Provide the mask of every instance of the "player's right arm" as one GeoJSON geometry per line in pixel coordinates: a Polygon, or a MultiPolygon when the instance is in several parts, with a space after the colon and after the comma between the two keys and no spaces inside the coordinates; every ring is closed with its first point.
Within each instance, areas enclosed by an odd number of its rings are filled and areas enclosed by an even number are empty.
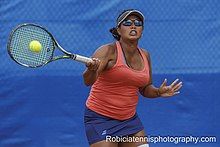
{"type": "Polygon", "coordinates": [[[110,58],[111,51],[109,50],[111,50],[109,45],[106,45],[102,46],[96,50],[92,57],[93,61],[86,63],[86,65],[87,69],[84,71],[83,76],[85,85],[89,86],[93,84],[97,79],[100,73],[104,71],[111,57],[110,58]]]}

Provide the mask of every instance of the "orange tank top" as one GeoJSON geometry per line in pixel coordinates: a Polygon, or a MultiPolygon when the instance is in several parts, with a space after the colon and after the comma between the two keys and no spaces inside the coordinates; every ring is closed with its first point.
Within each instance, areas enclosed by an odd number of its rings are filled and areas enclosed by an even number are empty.
{"type": "Polygon", "coordinates": [[[117,60],[115,65],[110,69],[101,73],[96,81],[92,86],[89,96],[86,102],[86,106],[90,109],[102,115],[116,119],[121,120],[128,119],[135,115],[136,111],[136,107],[138,102],[138,94],[139,88],[144,86],[149,83],[149,65],[145,55],[142,50],[138,48],[144,62],[144,67],[142,71],[135,70],[127,66],[119,41],[116,42],[117,52],[117,60]]]}

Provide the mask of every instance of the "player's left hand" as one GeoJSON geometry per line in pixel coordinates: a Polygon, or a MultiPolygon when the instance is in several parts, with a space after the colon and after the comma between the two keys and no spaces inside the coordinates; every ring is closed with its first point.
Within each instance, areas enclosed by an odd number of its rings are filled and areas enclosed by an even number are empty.
{"type": "Polygon", "coordinates": [[[180,93],[179,90],[180,90],[182,86],[182,82],[178,82],[179,80],[180,79],[176,79],[171,85],[167,86],[166,87],[167,81],[167,79],[165,79],[158,90],[158,92],[159,96],[164,97],[170,97],[176,95],[180,93]]]}

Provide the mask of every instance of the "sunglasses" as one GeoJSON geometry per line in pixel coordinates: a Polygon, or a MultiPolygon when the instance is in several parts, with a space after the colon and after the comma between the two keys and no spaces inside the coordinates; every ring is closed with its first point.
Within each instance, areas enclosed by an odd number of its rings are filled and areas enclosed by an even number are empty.
{"type": "Polygon", "coordinates": [[[134,22],[134,25],[138,27],[143,26],[143,22],[138,20],[124,20],[122,23],[122,25],[127,26],[131,26],[134,22]]]}

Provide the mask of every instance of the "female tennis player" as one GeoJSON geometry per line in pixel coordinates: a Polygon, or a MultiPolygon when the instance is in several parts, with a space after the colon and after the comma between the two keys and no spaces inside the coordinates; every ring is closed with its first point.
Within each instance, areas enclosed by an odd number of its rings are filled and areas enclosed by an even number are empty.
{"type": "Polygon", "coordinates": [[[117,41],[109,44],[104,45],[97,49],[93,56],[93,61],[86,64],[87,68],[83,74],[85,84],[88,86],[92,85],[90,93],[86,103],[84,119],[86,133],[88,141],[91,147],[149,147],[148,142],[142,138],[145,136],[144,128],[136,112],[136,108],[138,101],[138,91],[145,97],[151,98],[162,97],[170,97],[178,94],[182,84],[177,78],[171,85],[167,86],[167,82],[166,78],[158,89],[152,83],[152,76],[150,56],[147,51],[138,47],[138,42],[142,35],[142,32],[144,28],[144,16],[139,10],[130,9],[122,12],[118,17],[116,27],[109,30],[117,41]]]}

